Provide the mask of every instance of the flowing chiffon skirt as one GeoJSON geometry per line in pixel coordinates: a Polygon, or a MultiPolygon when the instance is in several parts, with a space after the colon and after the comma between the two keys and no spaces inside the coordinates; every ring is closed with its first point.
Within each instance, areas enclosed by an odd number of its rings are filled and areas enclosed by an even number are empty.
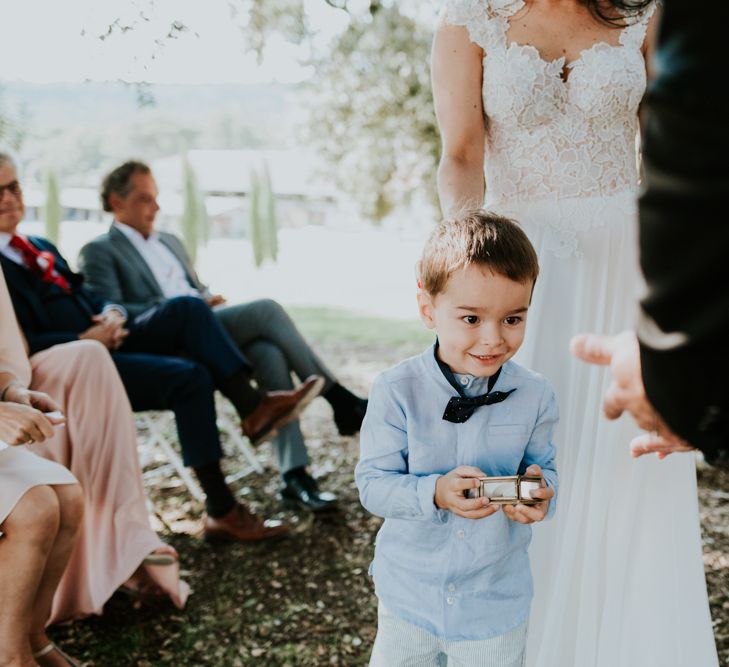
{"type": "Polygon", "coordinates": [[[642,287],[637,259],[635,193],[627,192],[610,197],[517,202],[489,207],[520,222],[539,252],[541,269],[528,318],[526,341],[516,360],[546,376],[554,386],[562,413],[556,436],[560,485],[555,519],[535,527],[530,554],[535,583],[535,595],[530,622],[527,666],[534,667],[713,667],[718,665],[703,569],[694,455],[678,454],[661,461],[653,457],[635,460],[630,457],[629,442],[639,431],[627,415],[611,423],[602,414],[602,395],[609,381],[608,371],[577,362],[568,351],[569,338],[580,332],[617,333],[633,327],[636,304],[642,287]]]}
{"type": "MultiPolygon", "coordinates": [[[[80,538],[55,595],[50,623],[101,613],[104,605],[118,587],[131,578],[142,564],[143,558],[164,544],[150,526],[137,451],[136,430],[129,402],[115,367],[106,349],[95,341],[81,341],[52,347],[31,357],[33,389],[46,392],[62,405],[68,423],[49,440],[29,447],[34,453],[69,468],[84,489],[86,504],[84,520],[80,538]]],[[[189,592],[189,586],[179,578],[179,565],[144,566],[144,574],[166,594],[179,609],[183,607],[189,592]]]]}

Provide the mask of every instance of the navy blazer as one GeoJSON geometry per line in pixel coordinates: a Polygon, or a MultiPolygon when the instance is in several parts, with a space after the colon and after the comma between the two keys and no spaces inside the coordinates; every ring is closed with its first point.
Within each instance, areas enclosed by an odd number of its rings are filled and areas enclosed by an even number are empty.
{"type": "Polygon", "coordinates": [[[49,251],[55,256],[55,270],[67,280],[71,288],[71,295],[66,295],[61,288],[42,281],[40,277],[0,253],[0,260],[18,321],[27,339],[31,354],[55,345],[79,339],[78,334],[92,326],[92,316],[102,311],[108,303],[94,295],[84,284],[83,276],[72,271],[54,244],[40,237],[28,237],[29,242],[41,251],[49,251]]]}

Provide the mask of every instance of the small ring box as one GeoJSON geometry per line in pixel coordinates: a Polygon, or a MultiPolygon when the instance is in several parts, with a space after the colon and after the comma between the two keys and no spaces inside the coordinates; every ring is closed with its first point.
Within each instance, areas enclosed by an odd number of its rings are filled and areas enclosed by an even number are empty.
{"type": "Polygon", "coordinates": [[[530,492],[543,487],[543,479],[539,477],[525,475],[488,477],[480,478],[480,487],[466,490],[464,494],[469,498],[487,497],[492,503],[503,504],[516,504],[535,505],[543,500],[532,498],[530,492]]]}

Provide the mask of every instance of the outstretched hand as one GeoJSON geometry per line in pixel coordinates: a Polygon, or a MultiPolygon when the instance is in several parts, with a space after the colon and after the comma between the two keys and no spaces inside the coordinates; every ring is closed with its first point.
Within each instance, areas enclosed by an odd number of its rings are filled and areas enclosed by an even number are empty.
{"type": "Polygon", "coordinates": [[[631,453],[636,458],[646,454],[654,453],[659,459],[663,459],[673,453],[693,451],[695,448],[685,441],[677,437],[671,438],[662,437],[656,433],[647,433],[636,437],[631,442],[631,453]]]}
{"type": "Polygon", "coordinates": [[[603,408],[608,419],[616,419],[626,412],[630,413],[639,427],[651,433],[635,438],[631,443],[632,454],[637,457],[649,453],[657,453],[661,459],[671,453],[688,451],[694,449],[672,431],[648,401],[642,379],[639,345],[636,334],[632,331],[626,331],[615,336],[606,336],[594,334],[581,334],[573,338],[569,347],[576,357],[588,363],[609,366],[612,374],[612,382],[605,394],[603,408]]]}
{"type": "Polygon", "coordinates": [[[487,476],[479,469],[472,466],[460,466],[437,479],[434,500],[438,508],[448,510],[457,515],[470,519],[478,519],[487,517],[497,512],[500,507],[496,504],[491,504],[488,498],[483,497],[467,499],[464,494],[467,490],[477,488],[481,485],[479,479],[487,476]]]}

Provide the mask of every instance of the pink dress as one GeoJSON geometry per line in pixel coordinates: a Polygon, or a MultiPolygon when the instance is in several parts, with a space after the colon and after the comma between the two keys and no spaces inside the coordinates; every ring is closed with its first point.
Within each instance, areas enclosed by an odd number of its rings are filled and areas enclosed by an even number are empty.
{"type": "MultiPolygon", "coordinates": [[[[27,448],[38,455],[68,468],[84,489],[86,504],[84,520],[80,538],[55,595],[50,623],[102,613],[104,605],[117,588],[133,576],[146,556],[164,545],[149,524],[140,466],[137,457],[136,431],[130,404],[108,351],[96,341],[81,341],[55,346],[34,355],[28,364],[13,315],[5,281],[0,270],[0,364],[5,368],[11,368],[22,382],[30,382],[31,389],[46,392],[62,406],[68,423],[49,440],[27,448]]],[[[179,565],[157,566],[146,565],[143,571],[179,608],[183,607],[189,593],[189,586],[179,579],[179,565]]]]}

